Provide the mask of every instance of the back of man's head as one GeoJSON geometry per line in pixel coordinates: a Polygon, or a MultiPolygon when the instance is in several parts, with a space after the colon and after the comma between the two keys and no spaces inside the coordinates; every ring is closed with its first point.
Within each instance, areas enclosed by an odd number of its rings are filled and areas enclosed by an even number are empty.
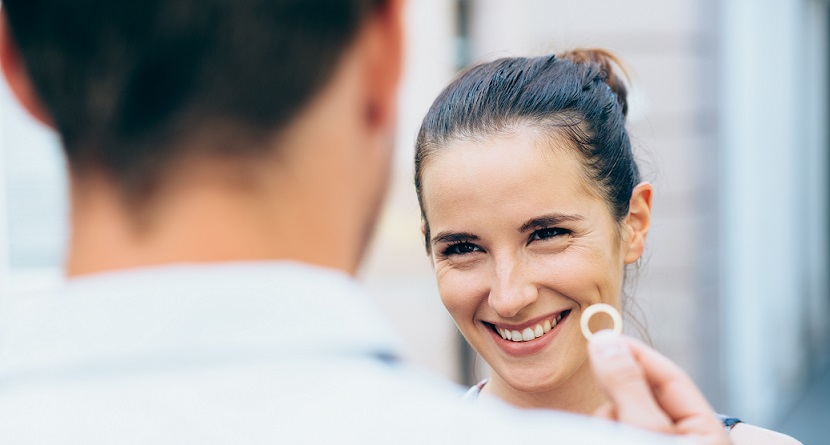
{"type": "Polygon", "coordinates": [[[286,125],[326,82],[367,14],[381,2],[377,0],[167,0],[122,1],[98,0],[5,0],[3,4],[14,40],[44,111],[61,136],[71,168],[78,175],[90,168],[108,172],[127,197],[151,188],[166,166],[184,150],[194,149],[234,156],[245,156],[265,145],[260,142],[286,125]]]}

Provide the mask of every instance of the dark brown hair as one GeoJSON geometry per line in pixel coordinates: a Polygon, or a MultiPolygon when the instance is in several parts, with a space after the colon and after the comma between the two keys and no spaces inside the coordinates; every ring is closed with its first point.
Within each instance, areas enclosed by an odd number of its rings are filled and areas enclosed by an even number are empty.
{"type": "Polygon", "coordinates": [[[607,203],[615,220],[619,222],[628,214],[632,191],[640,181],[640,173],[634,158],[625,124],[627,109],[627,89],[613,69],[622,65],[613,55],[602,49],[576,49],[562,54],[530,58],[504,58],[472,67],[461,74],[436,99],[424,119],[416,141],[415,164],[415,184],[425,230],[426,250],[430,251],[430,234],[422,191],[422,172],[430,156],[455,141],[477,139],[494,135],[521,124],[535,126],[549,131],[551,135],[566,137],[580,153],[588,181],[607,203]]]}
{"type": "Polygon", "coordinates": [[[155,0],[130,1],[108,0],[3,0],[3,7],[15,40],[38,94],[59,132],[71,167],[77,172],[89,167],[108,170],[129,194],[150,187],[178,153],[182,140],[201,138],[197,148],[222,151],[224,155],[243,156],[260,147],[239,143],[238,136],[260,141],[280,130],[330,77],[340,57],[368,13],[381,6],[382,0],[155,0]],[[226,134],[222,140],[211,136],[217,127],[226,134]]]}

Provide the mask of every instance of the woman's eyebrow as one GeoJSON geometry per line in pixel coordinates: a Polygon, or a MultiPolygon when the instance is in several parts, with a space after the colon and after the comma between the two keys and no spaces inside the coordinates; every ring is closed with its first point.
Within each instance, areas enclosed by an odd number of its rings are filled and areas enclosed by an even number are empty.
{"type": "Polygon", "coordinates": [[[474,241],[479,239],[478,236],[474,235],[470,233],[462,232],[456,232],[446,231],[438,234],[431,238],[431,244],[440,243],[447,243],[469,241],[474,241]]]}
{"type": "Polygon", "coordinates": [[[574,214],[567,214],[553,213],[530,219],[520,227],[519,232],[523,233],[536,228],[554,226],[564,222],[581,221],[585,221],[582,216],[574,214]]]}

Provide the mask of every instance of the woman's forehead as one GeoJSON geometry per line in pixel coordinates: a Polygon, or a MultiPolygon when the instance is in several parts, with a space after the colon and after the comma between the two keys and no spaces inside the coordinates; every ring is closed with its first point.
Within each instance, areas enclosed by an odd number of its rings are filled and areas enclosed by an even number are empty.
{"type": "Polygon", "coordinates": [[[424,205],[430,220],[438,213],[457,213],[461,210],[470,211],[474,208],[498,207],[506,211],[530,210],[534,207],[545,207],[549,210],[558,210],[563,207],[575,209],[597,198],[586,189],[583,166],[575,149],[568,147],[551,147],[555,139],[541,138],[531,132],[516,132],[475,141],[455,141],[435,152],[425,167],[422,180],[424,205]]]}

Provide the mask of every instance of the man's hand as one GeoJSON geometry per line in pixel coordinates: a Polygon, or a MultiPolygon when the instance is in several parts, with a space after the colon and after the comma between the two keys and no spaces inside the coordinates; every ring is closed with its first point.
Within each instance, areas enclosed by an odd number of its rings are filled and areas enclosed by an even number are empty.
{"type": "Polygon", "coordinates": [[[596,415],[653,431],[695,438],[708,445],[726,445],[731,443],[723,427],[705,398],[688,375],[670,360],[638,341],[628,337],[615,335],[608,330],[596,334],[589,342],[589,354],[595,376],[610,402],[598,410],[596,415]]]}

